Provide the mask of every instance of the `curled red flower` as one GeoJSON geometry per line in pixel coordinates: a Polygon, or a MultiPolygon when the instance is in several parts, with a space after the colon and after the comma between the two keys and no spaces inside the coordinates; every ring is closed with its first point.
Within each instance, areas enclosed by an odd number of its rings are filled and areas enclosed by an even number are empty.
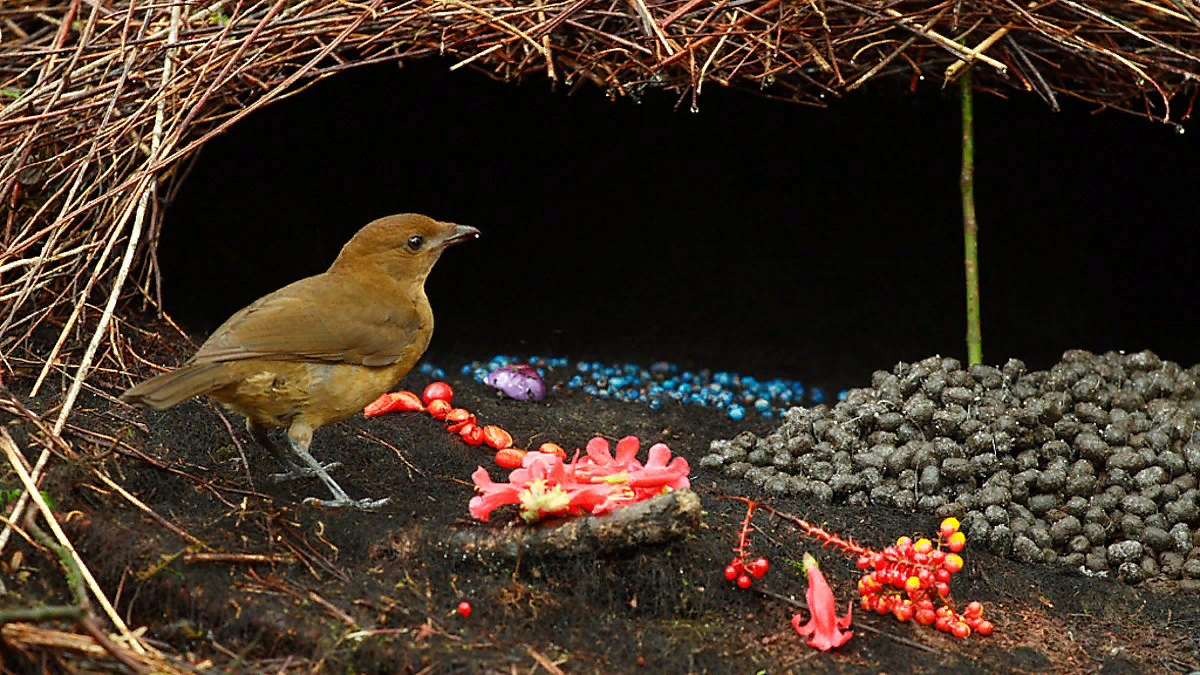
{"type": "Polygon", "coordinates": [[[810,554],[805,553],[803,560],[804,569],[809,582],[809,586],[806,597],[809,610],[812,616],[807,624],[801,625],[801,614],[793,615],[792,625],[801,636],[809,637],[809,645],[824,651],[842,646],[853,636],[853,632],[844,630],[850,626],[852,615],[852,603],[850,603],[847,615],[841,618],[837,616],[834,596],[815,560],[810,554]]]}

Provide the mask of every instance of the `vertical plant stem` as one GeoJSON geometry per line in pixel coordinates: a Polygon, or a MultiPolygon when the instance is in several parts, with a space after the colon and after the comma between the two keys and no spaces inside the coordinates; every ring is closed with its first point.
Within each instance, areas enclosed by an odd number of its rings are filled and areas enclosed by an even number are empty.
{"type": "Polygon", "coordinates": [[[968,365],[982,363],[982,346],[980,310],[978,246],[977,236],[978,232],[974,194],[974,150],[973,95],[971,71],[969,67],[960,79],[962,130],[962,160],[960,176],[960,187],[962,202],[964,237],[966,294],[968,365]]]}

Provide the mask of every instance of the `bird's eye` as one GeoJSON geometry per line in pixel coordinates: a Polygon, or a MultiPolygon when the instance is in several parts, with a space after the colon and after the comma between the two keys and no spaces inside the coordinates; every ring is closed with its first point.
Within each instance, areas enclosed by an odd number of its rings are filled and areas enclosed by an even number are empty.
{"type": "Polygon", "coordinates": [[[424,238],[418,235],[414,235],[408,239],[407,244],[408,248],[412,251],[418,251],[422,246],[424,242],[424,238]]]}

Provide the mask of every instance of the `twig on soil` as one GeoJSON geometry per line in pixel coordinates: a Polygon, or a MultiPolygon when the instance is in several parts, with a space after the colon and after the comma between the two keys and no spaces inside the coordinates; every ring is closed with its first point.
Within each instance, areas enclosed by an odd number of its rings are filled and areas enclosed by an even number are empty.
{"type": "Polygon", "coordinates": [[[210,549],[208,545],[161,516],[98,469],[93,469],[93,474],[144,513],[176,535],[203,549],[210,549]]]}
{"type": "Polygon", "coordinates": [[[293,554],[266,554],[206,552],[208,553],[187,553],[182,556],[183,561],[190,564],[209,563],[233,563],[256,564],[262,563],[271,564],[294,564],[298,561],[293,554]]]}
{"type": "Polygon", "coordinates": [[[392,450],[403,463],[408,467],[409,471],[408,475],[411,481],[414,473],[424,476],[424,472],[410,462],[400,450],[392,444],[364,430],[358,429],[356,434],[392,450]]]}
{"type": "Polygon", "coordinates": [[[543,668],[553,675],[565,675],[564,671],[548,658],[544,655],[540,653],[531,646],[525,645],[527,653],[543,668]]]}

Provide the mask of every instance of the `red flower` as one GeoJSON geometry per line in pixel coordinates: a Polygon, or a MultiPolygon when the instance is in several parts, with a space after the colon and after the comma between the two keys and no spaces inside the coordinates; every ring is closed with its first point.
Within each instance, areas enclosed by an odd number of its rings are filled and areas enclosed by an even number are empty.
{"type": "Polygon", "coordinates": [[[837,617],[834,596],[815,560],[810,554],[806,553],[803,558],[804,569],[809,582],[807,597],[808,608],[812,616],[807,624],[801,626],[801,614],[793,615],[792,624],[799,634],[810,638],[808,644],[823,651],[827,651],[845,644],[854,634],[850,631],[843,632],[851,624],[852,601],[848,613],[843,617],[837,617]]]}

